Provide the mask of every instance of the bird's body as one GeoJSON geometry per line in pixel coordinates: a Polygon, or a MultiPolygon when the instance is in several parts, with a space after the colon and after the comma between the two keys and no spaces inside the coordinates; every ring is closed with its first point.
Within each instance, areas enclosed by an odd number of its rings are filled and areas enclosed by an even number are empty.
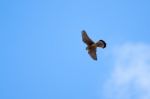
{"type": "Polygon", "coordinates": [[[96,43],[94,42],[90,39],[85,31],[82,31],[82,38],[83,42],[87,44],[87,45],[86,49],[91,57],[95,60],[97,60],[97,58],[96,51],[97,47],[105,48],[106,46],[106,45],[105,41],[101,40],[100,40],[97,42],[96,43]]]}
{"type": "Polygon", "coordinates": [[[88,50],[92,50],[96,48],[97,48],[97,47],[96,43],[95,43],[90,46],[88,46],[87,45],[86,50],[90,51],[88,50]]]}

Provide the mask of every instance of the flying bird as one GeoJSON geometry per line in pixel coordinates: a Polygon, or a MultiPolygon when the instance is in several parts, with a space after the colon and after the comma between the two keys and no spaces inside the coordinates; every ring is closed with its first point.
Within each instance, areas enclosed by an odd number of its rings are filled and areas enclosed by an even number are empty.
{"type": "Polygon", "coordinates": [[[101,40],[97,41],[96,43],[90,39],[86,32],[86,31],[83,30],[82,33],[82,38],[83,42],[87,45],[86,50],[87,50],[89,55],[90,55],[92,59],[97,60],[97,54],[96,53],[97,47],[104,48],[106,47],[106,45],[105,41],[101,40]]]}

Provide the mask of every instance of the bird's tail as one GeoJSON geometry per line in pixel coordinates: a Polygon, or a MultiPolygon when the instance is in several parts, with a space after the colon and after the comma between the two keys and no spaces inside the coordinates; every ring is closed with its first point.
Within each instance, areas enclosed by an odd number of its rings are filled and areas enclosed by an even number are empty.
{"type": "Polygon", "coordinates": [[[100,47],[105,48],[106,46],[106,45],[105,41],[101,40],[99,40],[96,44],[97,47],[100,47]]]}

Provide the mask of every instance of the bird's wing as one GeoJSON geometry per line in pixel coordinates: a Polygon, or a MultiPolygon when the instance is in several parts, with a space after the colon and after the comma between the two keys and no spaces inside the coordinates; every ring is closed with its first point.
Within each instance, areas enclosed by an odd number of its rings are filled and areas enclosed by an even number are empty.
{"type": "Polygon", "coordinates": [[[97,48],[89,50],[88,54],[90,55],[92,59],[97,60],[96,49],[97,48]]]}
{"type": "Polygon", "coordinates": [[[82,38],[83,42],[87,44],[87,45],[91,45],[95,43],[88,37],[87,33],[83,30],[82,33],[82,38]]]}

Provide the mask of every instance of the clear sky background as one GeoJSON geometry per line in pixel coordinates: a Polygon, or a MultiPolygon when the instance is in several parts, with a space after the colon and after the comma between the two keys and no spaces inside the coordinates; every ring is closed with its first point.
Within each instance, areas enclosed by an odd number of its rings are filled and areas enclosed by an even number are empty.
{"type": "Polygon", "coordinates": [[[150,99],[150,44],[150,0],[1,0],[0,3],[0,74],[0,99],[150,99]],[[82,42],[81,35],[81,30],[86,30],[89,36],[95,41],[102,39],[107,42],[107,47],[104,49],[97,49],[98,61],[95,61],[90,58],[85,49],[86,45],[82,42]]]}

